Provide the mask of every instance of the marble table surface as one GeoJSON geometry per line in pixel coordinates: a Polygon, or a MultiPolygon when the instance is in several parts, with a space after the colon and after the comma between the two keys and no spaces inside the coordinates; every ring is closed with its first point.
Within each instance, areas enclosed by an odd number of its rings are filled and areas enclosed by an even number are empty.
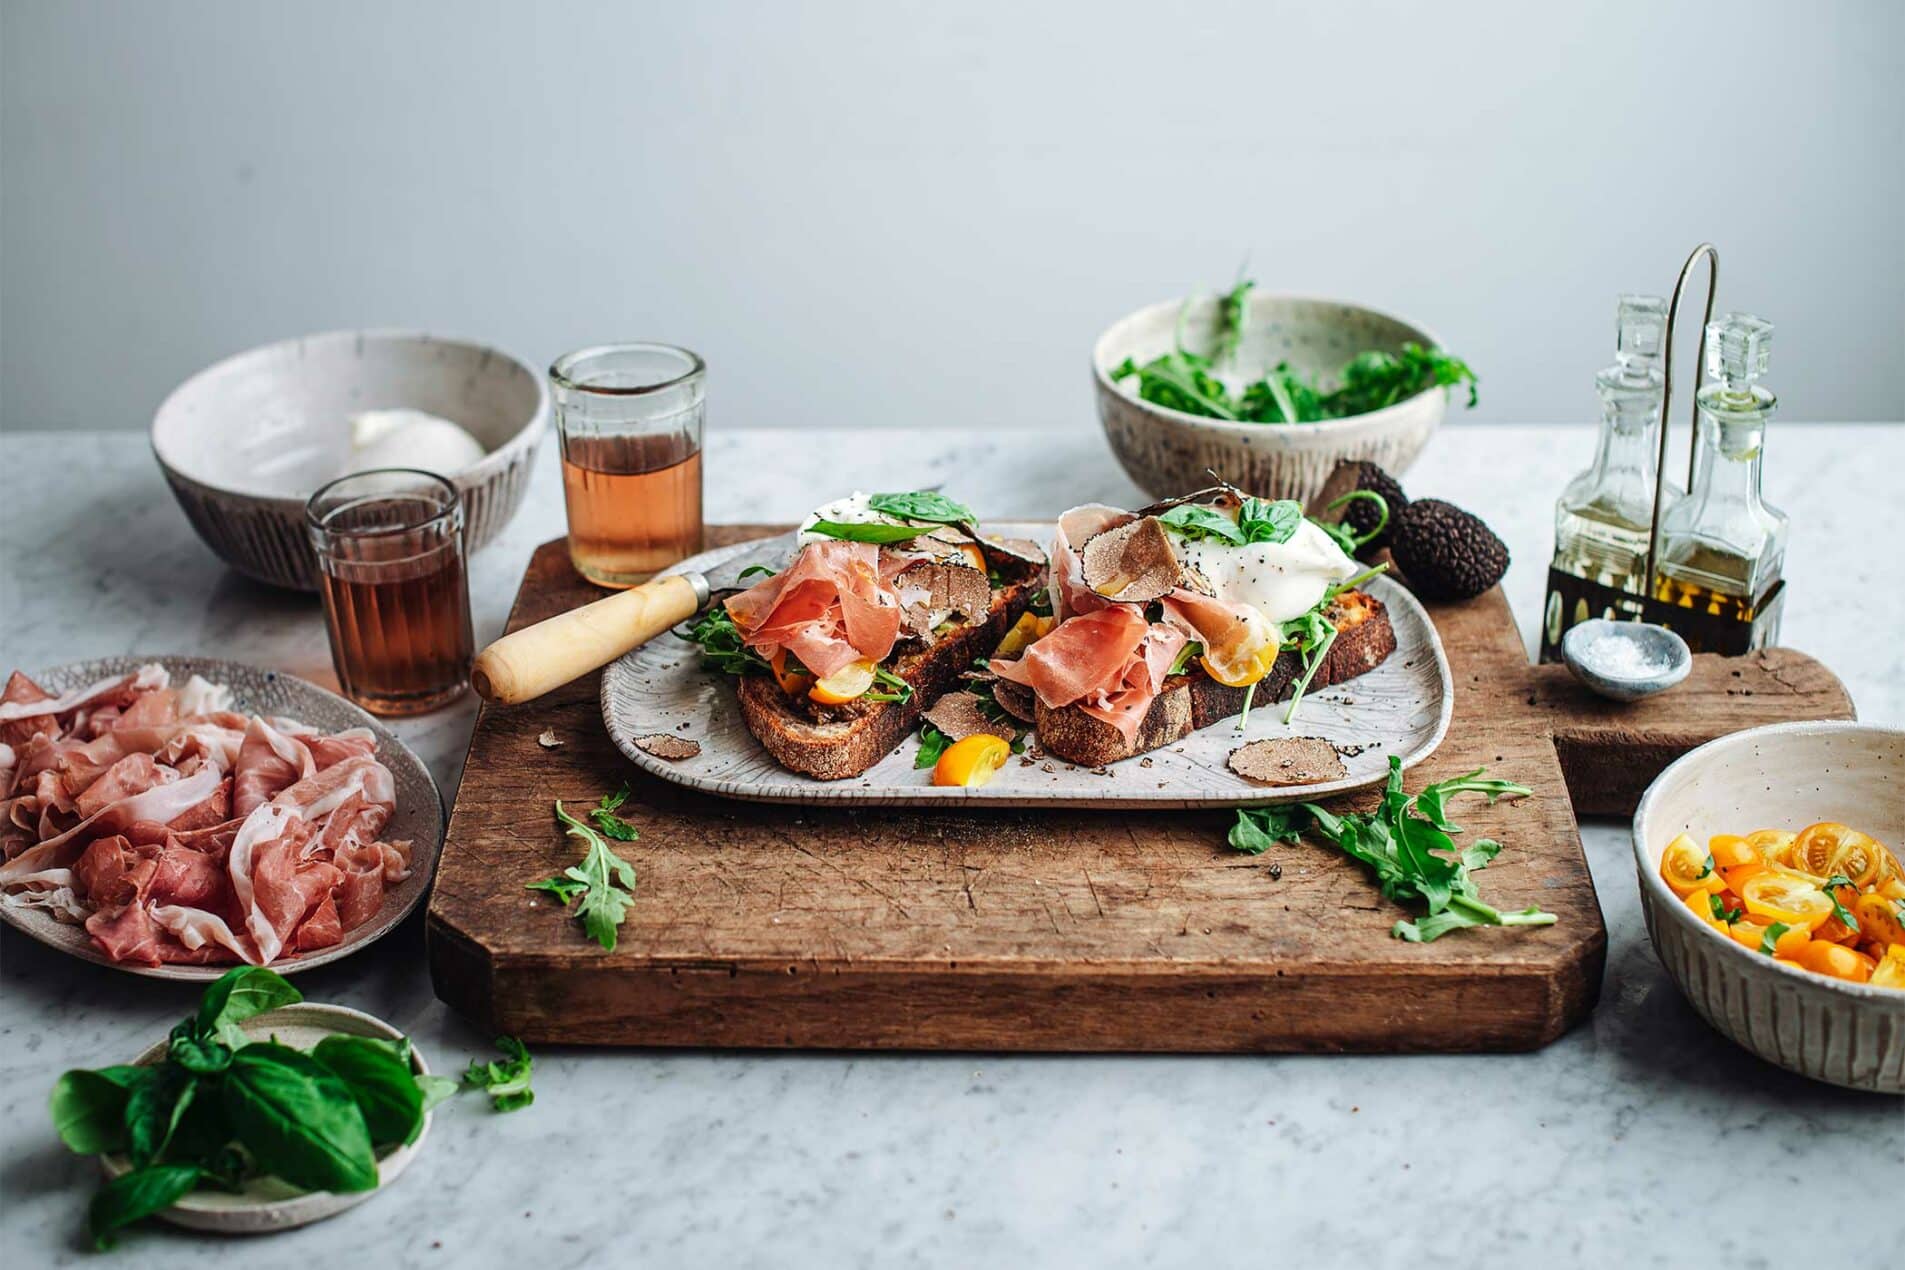
{"type": "MultiPolygon", "coordinates": [[[[1327,1265],[1773,1265],[1828,1240],[1833,1261],[1866,1267],[1896,1261],[1899,1211],[1883,1200],[1905,1162],[1905,1106],[1813,1083],[1754,1060],[1708,1029],[1687,1007],[1651,953],[1640,918],[1625,825],[1608,821],[1582,829],[1611,941],[1601,1005],[1573,1032],[1536,1054],[1385,1057],[1116,1057],[549,1050],[537,1056],[535,1107],[501,1116],[469,1094],[440,1109],[426,1152],[392,1192],[320,1226],[228,1243],[154,1226],[129,1236],[127,1254],[144,1267],[187,1266],[221,1253],[253,1270],[311,1266],[857,1265],[1221,1265],[1273,1250],[1327,1265]]],[[[334,687],[317,601],[252,585],[224,569],[191,534],[137,433],[15,434],[0,440],[0,669],[113,654],[199,652],[270,665],[334,687]]],[[[68,960],[7,930],[0,935],[0,1260],[9,1266],[77,1264],[93,1164],[65,1154],[48,1126],[44,1096],[61,1070],[124,1060],[186,1012],[195,992],[68,960]]],[[[1793,516],[1784,642],[1818,655],[1844,678],[1865,720],[1905,725],[1905,606],[1895,554],[1864,548],[1896,513],[1895,474],[1905,469],[1905,426],[1781,423],[1768,450],[1766,493],[1793,516]]],[[[948,484],[988,516],[1044,514],[1069,502],[1138,500],[1096,432],[752,432],[714,428],[707,447],[710,521],[790,520],[843,489],[948,484]]],[[[1507,590],[1526,629],[1542,597],[1553,498],[1593,449],[1585,427],[1447,427],[1407,483],[1484,513],[1513,549],[1507,590]]],[[[459,1068],[489,1041],[432,997],[415,918],[371,951],[299,977],[307,996],[366,1008],[411,1033],[440,1070],[459,1068]]],[[[471,571],[478,641],[497,635],[530,550],[563,530],[554,455],[544,453],[524,510],[471,571]]],[[[397,727],[453,792],[475,712],[469,701],[397,727]]]]}

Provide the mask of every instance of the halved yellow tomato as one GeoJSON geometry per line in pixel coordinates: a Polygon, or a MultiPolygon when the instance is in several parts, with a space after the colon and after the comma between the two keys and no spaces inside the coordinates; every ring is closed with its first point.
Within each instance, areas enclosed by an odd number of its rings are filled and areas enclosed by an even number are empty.
{"type": "Polygon", "coordinates": [[[1878,894],[1867,894],[1859,897],[1851,907],[1863,937],[1874,940],[1882,945],[1905,945],[1905,904],[1878,894]]]}
{"type": "Polygon", "coordinates": [[[1682,834],[1675,837],[1666,847],[1661,860],[1660,871],[1663,879],[1676,894],[1684,899],[1692,890],[1717,891],[1725,885],[1725,879],[1714,869],[1711,857],[1688,835],[1682,834]]]}
{"type": "Polygon", "coordinates": [[[1746,840],[1766,860],[1779,860],[1783,863],[1791,863],[1782,856],[1798,836],[1791,831],[1771,829],[1760,829],[1745,835],[1746,840]]]}
{"type": "Polygon", "coordinates": [[[796,694],[806,690],[813,682],[813,676],[797,663],[790,667],[786,650],[777,648],[769,660],[773,674],[782,689],[789,694],[796,694]]]}
{"type": "Polygon", "coordinates": [[[1870,959],[1855,951],[1835,943],[1812,940],[1792,954],[1792,959],[1805,968],[1819,974],[1851,982],[1866,982],[1871,976],[1873,967],[1870,959]]]}
{"type": "Polygon", "coordinates": [[[1873,985],[1896,990],[1905,990],[1905,944],[1893,944],[1888,946],[1883,957],[1879,958],[1868,982],[1873,985]]]}
{"type": "Polygon", "coordinates": [[[1836,874],[1845,876],[1856,886],[1863,888],[1878,880],[1886,849],[1865,833],[1835,822],[1821,822],[1809,826],[1799,832],[1791,848],[1791,867],[1824,878],[1836,874]]]}
{"type": "Polygon", "coordinates": [[[1811,931],[1833,916],[1833,900],[1809,880],[1781,870],[1770,869],[1744,880],[1737,890],[1748,912],[1767,923],[1777,922],[1811,931]]]}
{"type": "Polygon", "coordinates": [[[1726,925],[1715,915],[1714,908],[1715,894],[1697,886],[1681,897],[1684,904],[1699,918],[1705,923],[1718,929],[1724,931],[1726,925]]]}
{"type": "Polygon", "coordinates": [[[1032,644],[1050,632],[1056,624],[1055,618],[1049,615],[1043,617],[1026,611],[1007,632],[995,650],[993,656],[1005,658],[1016,657],[1032,644]]]}
{"type": "Polygon", "coordinates": [[[862,659],[850,663],[832,674],[816,680],[808,694],[813,701],[826,705],[842,705],[857,699],[871,689],[875,680],[875,665],[871,660],[862,659]]]}
{"type": "Polygon", "coordinates": [[[1275,664],[1279,651],[1275,644],[1263,646],[1234,661],[1219,663],[1208,654],[1199,658],[1200,663],[1211,678],[1228,687],[1245,688],[1262,680],[1275,664]]]}
{"type": "Polygon", "coordinates": [[[933,785],[975,787],[986,784],[1010,757],[1010,745],[999,737],[986,734],[974,734],[947,746],[936,763],[933,776],[933,785]]]}
{"type": "Polygon", "coordinates": [[[1723,871],[1750,865],[1763,865],[1763,856],[1745,837],[1728,834],[1720,834],[1709,837],[1708,850],[1715,867],[1723,871]]]}

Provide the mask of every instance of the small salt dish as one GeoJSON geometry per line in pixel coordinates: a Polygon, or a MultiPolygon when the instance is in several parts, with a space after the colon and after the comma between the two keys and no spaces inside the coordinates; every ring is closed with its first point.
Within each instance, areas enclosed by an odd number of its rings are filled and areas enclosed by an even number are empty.
{"type": "Polygon", "coordinates": [[[1612,700],[1630,703],[1663,691],[1686,679],[1693,659],[1689,647],[1679,635],[1665,627],[1637,622],[1594,619],[1575,625],[1562,638],[1563,659],[1574,677],[1595,693],[1612,700]]]}

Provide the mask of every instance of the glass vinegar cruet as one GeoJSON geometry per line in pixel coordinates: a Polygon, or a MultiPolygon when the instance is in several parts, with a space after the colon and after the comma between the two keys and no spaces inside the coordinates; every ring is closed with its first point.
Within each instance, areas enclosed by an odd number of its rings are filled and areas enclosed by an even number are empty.
{"type": "Polygon", "coordinates": [[[1782,567],[1788,532],[1788,516],[1765,502],[1761,492],[1764,432],[1778,402],[1774,393],[1757,382],[1768,366],[1773,325],[1751,314],[1733,313],[1707,325],[1707,372],[1711,381],[1697,392],[1697,441],[1692,482],[1688,494],[1662,515],[1655,599],[1666,609],[1667,623],[1688,638],[1695,651],[1745,652],[1773,643],[1778,635],[1782,567]],[[1681,621],[1673,610],[1689,610],[1681,621]]]}
{"type": "MultiPolygon", "coordinates": [[[[1667,303],[1659,296],[1624,294],[1618,299],[1616,361],[1595,375],[1602,413],[1593,463],[1567,484],[1555,507],[1555,544],[1543,614],[1542,661],[1559,661],[1561,637],[1573,626],[1591,618],[1639,618],[1648,591],[1647,554],[1654,512],[1658,435],[1664,399],[1663,377],[1658,365],[1667,319],[1667,303]]],[[[1661,497],[1670,503],[1680,495],[1676,487],[1662,486],[1661,497]]]]}

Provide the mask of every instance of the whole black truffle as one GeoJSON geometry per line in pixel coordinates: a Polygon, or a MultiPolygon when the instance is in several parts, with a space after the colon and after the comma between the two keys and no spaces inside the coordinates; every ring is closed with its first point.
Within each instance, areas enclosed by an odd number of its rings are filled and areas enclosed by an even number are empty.
{"type": "Polygon", "coordinates": [[[1510,561],[1506,545],[1479,518],[1443,500],[1423,499],[1410,503],[1399,516],[1392,517],[1389,546],[1395,562],[1418,595],[1435,601],[1465,600],[1479,595],[1501,581],[1510,561]]]}
{"type": "MultiPolygon", "coordinates": [[[[1359,549],[1358,555],[1365,558],[1389,543],[1397,517],[1409,505],[1409,501],[1396,479],[1375,463],[1367,461],[1356,461],[1353,465],[1356,470],[1355,490],[1372,492],[1381,496],[1388,505],[1389,523],[1381,534],[1373,538],[1359,549]]],[[[1374,501],[1366,498],[1355,498],[1343,505],[1343,519],[1360,537],[1372,533],[1383,518],[1381,511],[1374,501]]]]}

